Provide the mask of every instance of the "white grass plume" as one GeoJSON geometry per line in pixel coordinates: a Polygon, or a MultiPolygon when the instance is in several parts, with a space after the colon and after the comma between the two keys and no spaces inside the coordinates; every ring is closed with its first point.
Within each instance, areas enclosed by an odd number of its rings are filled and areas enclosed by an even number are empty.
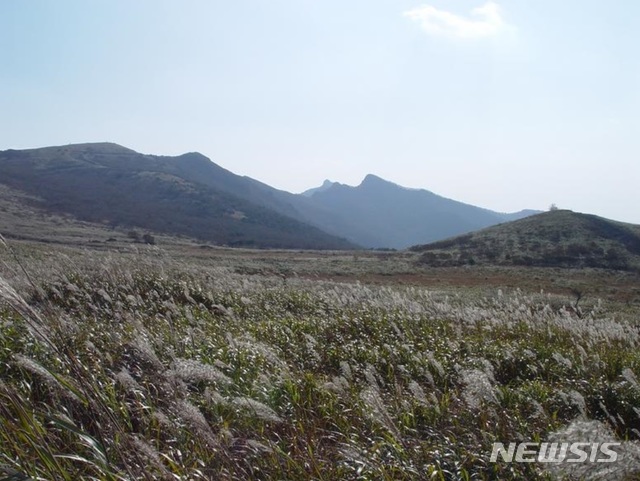
{"type": "Polygon", "coordinates": [[[247,411],[259,419],[270,422],[279,423],[283,421],[281,417],[272,409],[259,401],[246,397],[235,397],[232,402],[233,405],[247,411]]]}

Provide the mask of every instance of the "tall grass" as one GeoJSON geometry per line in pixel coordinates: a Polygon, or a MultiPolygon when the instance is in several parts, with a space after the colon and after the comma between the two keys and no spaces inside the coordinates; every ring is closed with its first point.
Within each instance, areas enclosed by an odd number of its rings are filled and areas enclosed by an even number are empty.
{"type": "MultiPolygon", "coordinates": [[[[65,269],[26,265],[26,271],[36,271],[34,286],[25,281],[18,270],[6,271],[12,282],[0,281],[0,480],[22,473],[34,479],[67,480],[199,479],[362,480],[481,479],[544,479],[573,474],[562,470],[544,471],[539,465],[489,463],[492,442],[552,439],[577,421],[596,421],[625,446],[625,457],[617,473],[618,480],[640,473],[636,447],[640,436],[639,329],[601,303],[579,317],[549,296],[512,291],[484,297],[468,297],[414,288],[377,287],[262,276],[240,276],[221,269],[209,270],[193,265],[178,266],[155,251],[135,262],[116,256],[65,262],[65,269]]],[[[599,470],[586,471],[581,476],[598,480],[599,470]]]]}

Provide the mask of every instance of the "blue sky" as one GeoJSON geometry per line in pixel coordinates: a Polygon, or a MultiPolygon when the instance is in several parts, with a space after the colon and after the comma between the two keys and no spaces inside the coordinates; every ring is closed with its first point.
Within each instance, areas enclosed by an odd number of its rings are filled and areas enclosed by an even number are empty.
{"type": "Polygon", "coordinates": [[[417,0],[107,0],[0,0],[0,150],[95,141],[113,141],[144,153],[171,155],[197,150],[228,169],[295,193],[319,185],[325,178],[356,186],[368,172],[408,187],[425,188],[445,196],[500,211],[548,207],[552,202],[561,207],[640,224],[640,55],[639,2],[576,0],[417,0]]]}

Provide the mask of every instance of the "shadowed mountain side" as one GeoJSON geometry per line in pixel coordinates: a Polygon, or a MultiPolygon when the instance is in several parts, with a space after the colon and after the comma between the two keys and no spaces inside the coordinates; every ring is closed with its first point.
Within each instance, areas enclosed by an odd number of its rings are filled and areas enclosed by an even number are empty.
{"type": "MultiPolygon", "coordinates": [[[[51,212],[70,214],[82,220],[112,225],[139,227],[159,232],[184,235],[221,244],[256,247],[333,249],[354,248],[353,244],[325,233],[319,229],[277,212],[263,204],[257,204],[216,186],[212,180],[226,172],[202,155],[192,153],[177,157],[166,157],[140,154],[115,144],[102,143],[74,145],[17,151],[13,150],[0,152],[1,182],[13,188],[39,197],[51,212]]],[[[243,186],[252,184],[247,180],[243,186]]]]}
{"type": "Polygon", "coordinates": [[[419,262],[424,265],[445,266],[476,264],[505,265],[524,265],[548,267],[592,267],[640,271],[640,226],[618,222],[593,215],[578,213],[566,210],[556,210],[532,216],[524,219],[495,226],[472,233],[424,245],[412,247],[412,251],[423,253],[419,262]]]}
{"type": "MultiPolygon", "coordinates": [[[[313,226],[336,237],[343,238],[353,230],[353,220],[346,217],[340,212],[333,212],[318,204],[311,198],[302,194],[294,194],[274,188],[252,178],[235,174],[217,165],[201,154],[192,153],[181,156],[183,162],[173,165],[173,173],[193,182],[200,183],[235,196],[257,205],[267,208],[283,215],[313,226]]],[[[359,243],[349,239],[354,245],[359,243]]],[[[367,238],[364,232],[361,238],[367,238]]]]}
{"type": "Polygon", "coordinates": [[[330,234],[369,248],[404,248],[417,244],[445,238],[511,220],[519,219],[538,212],[530,210],[509,214],[498,213],[445,198],[425,190],[407,189],[369,174],[359,187],[351,187],[326,180],[322,186],[297,194],[279,190],[251,178],[237,175],[213,163],[207,158],[199,154],[185,154],[175,174],[195,182],[199,182],[273,210],[281,214],[314,226],[330,234]]]}

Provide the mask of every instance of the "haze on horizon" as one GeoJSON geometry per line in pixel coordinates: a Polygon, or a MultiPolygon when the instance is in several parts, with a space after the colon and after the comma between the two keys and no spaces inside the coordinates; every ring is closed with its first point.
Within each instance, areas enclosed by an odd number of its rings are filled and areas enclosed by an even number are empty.
{"type": "Polygon", "coordinates": [[[640,225],[640,161],[640,59],[636,51],[640,38],[636,20],[640,15],[640,3],[632,1],[470,0],[323,0],[219,1],[117,0],[89,2],[78,0],[0,1],[0,150],[109,140],[144,153],[171,155],[197,150],[227,169],[294,193],[318,186],[326,179],[356,186],[368,172],[406,187],[423,188],[453,199],[504,212],[527,208],[546,209],[550,204],[640,225]]]}

